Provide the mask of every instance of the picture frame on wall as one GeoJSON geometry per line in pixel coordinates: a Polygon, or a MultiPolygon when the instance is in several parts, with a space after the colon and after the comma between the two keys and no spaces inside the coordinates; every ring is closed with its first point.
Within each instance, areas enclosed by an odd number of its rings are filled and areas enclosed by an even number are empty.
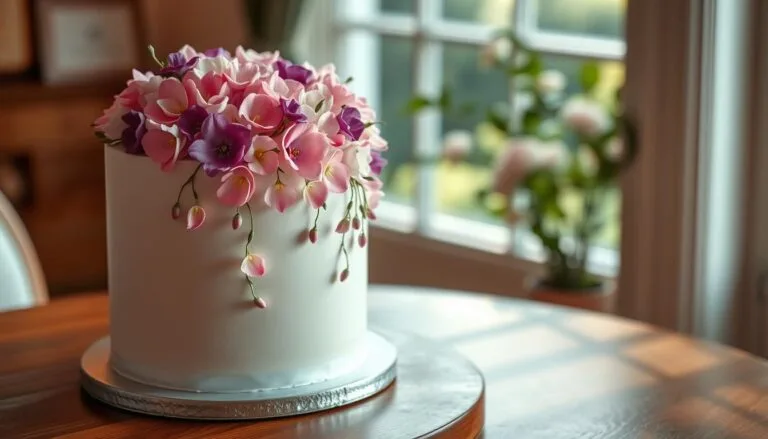
{"type": "Polygon", "coordinates": [[[95,81],[115,81],[126,76],[141,60],[139,49],[140,44],[139,9],[137,0],[36,0],[36,18],[42,80],[45,84],[54,85],[91,83],[95,81]]]}

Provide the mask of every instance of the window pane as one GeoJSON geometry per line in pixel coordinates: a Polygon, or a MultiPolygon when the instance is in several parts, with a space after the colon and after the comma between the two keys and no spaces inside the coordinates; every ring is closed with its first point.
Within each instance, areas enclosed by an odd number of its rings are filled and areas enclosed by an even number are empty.
{"type": "MultiPolygon", "coordinates": [[[[608,101],[614,98],[616,90],[624,83],[624,66],[622,62],[614,61],[605,61],[599,63],[599,81],[596,86],[594,92],[600,100],[608,101]]],[[[543,59],[545,69],[553,69],[558,70],[564,74],[567,80],[565,91],[566,95],[571,95],[577,93],[581,93],[580,80],[580,73],[584,60],[576,58],[552,56],[548,56],[543,59]]]]}
{"type": "Polygon", "coordinates": [[[586,35],[596,37],[602,37],[624,40],[624,18],[626,6],[626,0],[535,0],[537,9],[537,25],[539,29],[552,32],[586,35]]]}
{"type": "Polygon", "coordinates": [[[478,193],[489,185],[492,171],[491,165],[494,158],[503,145],[504,138],[485,121],[485,108],[492,105],[506,106],[508,102],[508,90],[506,77],[501,71],[485,69],[479,64],[480,54],[478,48],[445,44],[443,62],[443,82],[451,88],[452,109],[443,113],[442,126],[442,149],[446,157],[437,165],[436,174],[437,207],[440,212],[496,223],[501,221],[487,213],[478,200],[478,193]],[[452,162],[449,157],[461,152],[463,148],[470,145],[471,149],[464,161],[452,162]]]}
{"type": "Polygon", "coordinates": [[[481,23],[490,25],[494,27],[507,27],[511,25],[513,14],[514,0],[476,0],[472,1],[462,0],[443,0],[443,16],[448,19],[481,23]]]}
{"type": "Polygon", "coordinates": [[[385,153],[388,163],[382,174],[387,201],[409,203],[413,202],[415,175],[412,164],[412,120],[404,111],[405,103],[410,99],[412,92],[412,67],[413,45],[410,40],[391,37],[381,37],[381,110],[378,116],[382,123],[381,128],[382,134],[389,144],[389,150],[385,153]]]}
{"type": "Polygon", "coordinates": [[[397,13],[404,14],[412,14],[414,11],[414,0],[380,0],[380,8],[382,12],[397,13]]]}

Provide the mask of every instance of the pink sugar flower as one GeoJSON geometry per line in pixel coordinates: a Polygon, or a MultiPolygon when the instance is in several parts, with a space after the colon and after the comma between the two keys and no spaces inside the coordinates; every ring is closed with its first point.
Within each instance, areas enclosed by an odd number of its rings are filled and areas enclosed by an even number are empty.
{"type": "Polygon", "coordinates": [[[242,62],[236,59],[231,62],[231,71],[224,74],[226,80],[232,90],[242,90],[252,85],[266,75],[266,67],[252,62],[242,62]]]}
{"type": "Polygon", "coordinates": [[[175,165],[176,161],[180,158],[182,146],[182,141],[179,132],[178,126],[169,127],[164,125],[159,125],[147,124],[148,129],[142,138],[141,143],[146,154],[155,162],[161,165],[163,171],[171,171],[175,165]]]}
{"type": "Polygon", "coordinates": [[[285,172],[278,172],[275,182],[268,187],[265,193],[264,198],[266,205],[275,209],[281,213],[298,202],[301,197],[304,184],[304,179],[291,169],[287,168],[285,172]]]}
{"type": "Polygon", "coordinates": [[[190,72],[185,77],[183,82],[190,102],[198,105],[204,108],[211,113],[218,113],[223,111],[227,104],[230,92],[229,86],[224,76],[213,72],[206,73],[202,78],[198,79],[194,74],[190,72]]]}
{"type": "MultiPolygon", "coordinates": [[[[366,190],[368,205],[370,210],[375,209],[378,205],[381,198],[385,193],[380,190],[383,186],[382,181],[378,177],[374,175],[367,179],[363,179],[361,183],[366,190]]],[[[369,219],[375,219],[375,214],[374,216],[372,211],[368,213],[369,219]]]]}
{"type": "Polygon", "coordinates": [[[187,214],[187,230],[190,231],[194,230],[200,227],[204,222],[206,218],[206,212],[201,206],[195,205],[190,208],[187,214]]]}
{"type": "Polygon", "coordinates": [[[352,142],[343,151],[342,162],[349,168],[350,176],[359,180],[364,180],[360,177],[369,177],[371,173],[370,163],[371,163],[371,149],[360,142],[352,142]]]}
{"type": "Polygon", "coordinates": [[[375,219],[372,211],[378,207],[380,201],[384,194],[384,192],[380,191],[374,191],[368,195],[368,204],[371,211],[369,215],[368,215],[370,219],[375,219]]]}
{"type": "Polygon", "coordinates": [[[261,277],[265,275],[266,271],[265,263],[264,259],[260,256],[253,254],[249,253],[243,260],[241,264],[241,271],[246,275],[250,277],[261,277]]]}
{"type": "Polygon", "coordinates": [[[283,113],[279,100],[265,94],[250,93],[244,98],[240,106],[238,114],[244,121],[252,127],[253,132],[260,133],[271,133],[276,129],[283,119],[283,113]]]}
{"type": "Polygon", "coordinates": [[[279,57],[279,51],[271,52],[257,52],[252,49],[245,49],[241,46],[238,46],[235,51],[235,57],[241,62],[252,62],[264,65],[272,65],[279,57]]]}
{"type": "Polygon", "coordinates": [[[157,99],[149,103],[145,109],[145,115],[155,122],[163,124],[171,124],[177,122],[180,116],[189,106],[189,100],[185,88],[177,78],[170,77],[163,80],[158,89],[157,94],[157,99]]]}
{"type": "Polygon", "coordinates": [[[237,166],[222,176],[222,184],[218,189],[216,194],[220,202],[227,206],[238,207],[245,205],[252,197],[256,188],[254,176],[252,172],[245,166],[237,166]]]}
{"type": "Polygon", "coordinates": [[[327,199],[329,191],[329,189],[325,181],[321,180],[315,180],[307,183],[304,192],[304,199],[311,205],[313,209],[318,209],[323,206],[327,199]]]}
{"type": "Polygon", "coordinates": [[[343,156],[342,152],[338,150],[334,150],[329,155],[327,160],[324,165],[323,172],[323,177],[327,182],[328,187],[331,192],[338,193],[342,193],[346,192],[349,186],[349,180],[350,176],[349,169],[341,160],[343,156]]]}
{"type": "Polygon", "coordinates": [[[251,146],[245,154],[244,159],[251,171],[258,175],[266,175],[274,173],[277,169],[279,163],[278,146],[276,142],[271,138],[267,136],[254,136],[252,140],[251,146]]]}
{"type": "Polygon", "coordinates": [[[320,116],[317,121],[318,129],[329,137],[333,146],[341,146],[345,141],[345,137],[343,133],[340,133],[340,127],[336,116],[332,112],[328,111],[320,116]]]}
{"type": "Polygon", "coordinates": [[[282,144],[283,154],[285,159],[290,167],[298,173],[302,177],[309,180],[315,180],[319,178],[322,172],[322,161],[329,147],[326,136],[316,131],[313,131],[310,124],[302,123],[291,126],[286,132],[282,144]]]}
{"type": "Polygon", "coordinates": [[[107,138],[115,140],[120,139],[124,130],[129,125],[121,118],[128,113],[129,109],[118,102],[114,102],[108,109],[104,110],[103,114],[93,122],[95,130],[104,134],[107,138]]]}
{"type": "Polygon", "coordinates": [[[287,100],[293,99],[297,99],[304,89],[304,85],[300,82],[289,79],[284,79],[279,76],[277,72],[274,72],[267,81],[263,81],[260,85],[264,93],[277,98],[283,98],[287,100]]]}
{"type": "Polygon", "coordinates": [[[193,47],[187,44],[186,44],[180,48],[178,52],[183,55],[184,55],[186,59],[191,59],[200,54],[193,47]]]}
{"type": "Polygon", "coordinates": [[[334,84],[330,81],[325,80],[324,83],[329,89],[329,93],[333,98],[333,104],[331,110],[333,113],[338,114],[344,106],[354,105],[355,101],[355,95],[345,85],[339,84],[334,84]]]}

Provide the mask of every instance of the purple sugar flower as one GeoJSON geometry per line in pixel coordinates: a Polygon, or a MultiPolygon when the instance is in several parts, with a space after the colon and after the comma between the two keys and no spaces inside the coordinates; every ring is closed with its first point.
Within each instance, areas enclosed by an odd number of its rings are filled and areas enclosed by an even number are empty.
{"type": "Polygon", "coordinates": [[[172,76],[183,77],[189,70],[193,68],[200,57],[195,56],[188,60],[186,58],[184,54],[180,52],[175,52],[168,55],[167,60],[167,65],[160,70],[160,75],[165,76],[172,76]]]}
{"type": "Polygon", "coordinates": [[[250,132],[245,126],[235,123],[229,123],[225,117],[217,113],[211,113],[204,121],[201,128],[201,137],[189,146],[189,155],[203,164],[204,171],[210,176],[216,175],[220,171],[225,171],[239,164],[243,159],[246,149],[250,142],[250,132]]]}
{"type": "Polygon", "coordinates": [[[217,48],[211,49],[209,49],[204,52],[204,55],[208,57],[216,57],[222,55],[228,58],[231,58],[231,54],[225,49],[221,47],[217,48]]]}
{"type": "Polygon", "coordinates": [[[182,134],[184,134],[189,141],[193,140],[197,134],[201,131],[202,125],[209,113],[202,107],[198,105],[193,105],[181,113],[180,118],[178,122],[178,126],[182,134]]]}
{"type": "Polygon", "coordinates": [[[284,79],[289,79],[294,80],[305,85],[310,81],[312,75],[311,71],[299,65],[293,64],[289,61],[280,59],[276,61],[279,76],[284,79]]]}
{"type": "Polygon", "coordinates": [[[337,117],[337,119],[341,132],[347,136],[350,140],[358,140],[362,134],[365,128],[365,124],[362,122],[360,111],[353,107],[345,106],[337,117]]]}
{"type": "Polygon", "coordinates": [[[139,155],[144,154],[144,150],[141,142],[143,137],[146,132],[145,119],[143,113],[132,110],[122,116],[121,120],[128,125],[123,131],[121,137],[121,141],[127,153],[139,155]]]}
{"type": "Polygon", "coordinates": [[[377,175],[381,175],[381,173],[388,162],[388,160],[382,157],[381,152],[374,150],[371,153],[371,157],[370,168],[373,173],[377,175]]]}
{"type": "Polygon", "coordinates": [[[280,103],[283,114],[287,119],[296,122],[307,122],[307,116],[302,112],[300,104],[294,99],[292,99],[289,101],[281,98],[280,103]]]}

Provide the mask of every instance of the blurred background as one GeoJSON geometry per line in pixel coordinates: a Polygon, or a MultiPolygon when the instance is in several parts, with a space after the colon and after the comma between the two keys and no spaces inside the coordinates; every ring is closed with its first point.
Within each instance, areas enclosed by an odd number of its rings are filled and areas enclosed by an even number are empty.
{"type": "MultiPolygon", "coordinates": [[[[750,335],[744,335],[733,319],[761,292],[763,247],[747,245],[745,237],[761,220],[763,213],[743,204],[712,204],[719,200],[758,198],[760,185],[746,152],[714,166],[722,139],[692,135],[705,119],[702,108],[717,107],[702,97],[706,76],[690,72],[716,71],[719,63],[701,58],[702,48],[693,44],[688,26],[673,24],[697,12],[694,8],[672,7],[668,18],[639,1],[617,0],[250,0],[37,0],[0,0],[0,187],[19,212],[39,254],[51,297],[107,287],[103,151],[89,126],[122,88],[133,67],[143,71],[152,67],[145,46],[152,44],[161,58],[187,43],[200,50],[219,46],[232,50],[239,44],[259,50],[279,49],[296,62],[336,63],[341,77],[354,76],[353,89],[369,98],[382,122],[381,129],[390,146],[384,178],[386,197],[371,243],[371,282],[433,286],[526,298],[528,280],[542,271],[543,249],[524,223],[511,224],[479,204],[477,193],[492,181],[494,162],[506,144],[481,110],[462,114],[411,114],[406,107],[415,94],[437,95],[444,84],[450,85],[453,100],[478,110],[495,104],[513,115],[521,110],[505,75],[488,67],[488,52],[506,50],[491,45],[494,31],[510,27],[543,54],[544,67],[560,70],[566,77],[565,94],[578,93],[583,61],[594,61],[600,70],[594,94],[609,101],[627,80],[627,99],[641,123],[641,157],[626,178],[610,190],[601,212],[604,225],[590,250],[588,270],[618,286],[610,292],[619,302],[598,310],[618,313],[688,332],[695,332],[758,349],[766,340],[754,335],[763,314],[750,314],[750,335]],[[457,146],[463,153],[461,161],[451,160],[441,152],[457,146]],[[736,212],[710,223],[713,214],[724,210],[736,212]],[[430,164],[416,164],[415,157],[436,157],[430,164]],[[701,324],[714,318],[719,322],[711,331],[701,324]],[[719,229],[719,243],[704,238],[719,229]]],[[[723,74],[756,75],[738,62],[723,74]]],[[[581,205],[577,195],[564,195],[565,210],[581,205]]]]}

